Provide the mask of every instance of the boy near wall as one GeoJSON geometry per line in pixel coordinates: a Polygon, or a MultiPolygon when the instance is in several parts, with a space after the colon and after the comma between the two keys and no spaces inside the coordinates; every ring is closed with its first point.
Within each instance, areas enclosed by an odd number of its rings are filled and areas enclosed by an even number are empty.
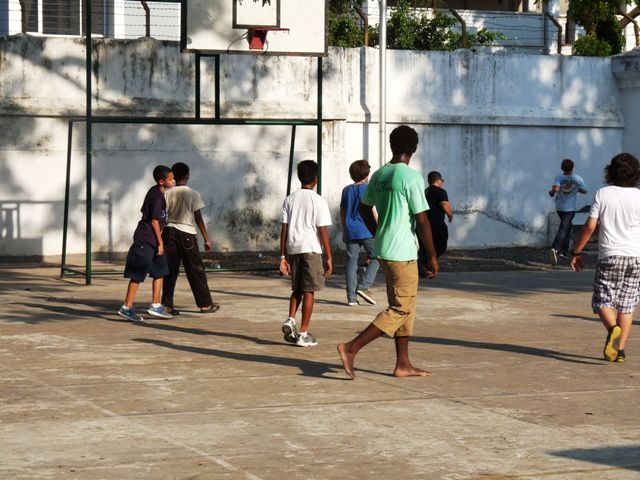
{"type": "Polygon", "coordinates": [[[282,326],[285,341],[302,347],[315,346],[318,342],[309,332],[309,326],[314,304],[314,293],[324,289],[324,279],[332,273],[332,255],[329,239],[328,226],[332,225],[330,212],[326,200],[313,190],[318,183],[318,164],[310,159],[298,163],[297,174],[301,184],[301,189],[286,197],[282,211],[282,224],[280,242],[280,265],[279,269],[282,274],[292,276],[292,291],[289,308],[289,316],[282,326]],[[302,305],[301,329],[297,330],[295,316],[300,305],[302,305]],[[324,249],[327,266],[323,266],[322,254],[324,249]]]}
{"type": "Polygon", "coordinates": [[[173,317],[166,312],[160,301],[163,279],[169,272],[164,251],[162,232],[167,220],[167,211],[164,193],[166,189],[171,188],[174,184],[174,177],[171,168],[161,165],[153,169],[153,177],[156,183],[146,194],[141,209],[142,217],[138,224],[133,236],[133,243],[129,250],[126,261],[124,276],[130,279],[128,286],[124,303],[117,313],[122,317],[132,321],[143,321],[142,317],[137,314],[133,305],[138,288],[148,275],[152,277],[152,302],[147,311],[151,315],[162,318],[168,319],[173,317]]]}

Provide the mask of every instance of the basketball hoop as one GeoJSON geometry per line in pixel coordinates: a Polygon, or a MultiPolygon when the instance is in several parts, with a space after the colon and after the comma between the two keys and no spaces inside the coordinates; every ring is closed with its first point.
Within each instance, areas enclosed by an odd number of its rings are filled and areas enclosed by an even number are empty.
{"type": "Polygon", "coordinates": [[[291,30],[288,28],[270,27],[262,27],[249,28],[247,31],[247,40],[249,44],[249,50],[263,50],[267,42],[266,38],[269,31],[277,31],[288,32],[291,30]]]}

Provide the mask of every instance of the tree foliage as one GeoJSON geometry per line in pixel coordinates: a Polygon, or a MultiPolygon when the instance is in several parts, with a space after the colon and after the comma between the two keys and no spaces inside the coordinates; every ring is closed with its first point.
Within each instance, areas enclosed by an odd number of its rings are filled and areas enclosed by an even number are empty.
{"type": "MultiPolygon", "coordinates": [[[[458,23],[455,19],[442,11],[437,10],[433,18],[429,18],[425,15],[417,15],[413,9],[418,2],[420,6],[433,5],[435,0],[396,0],[396,7],[387,22],[387,47],[391,49],[448,51],[460,48],[464,48],[461,34],[453,30],[458,23]]],[[[353,47],[362,45],[363,33],[357,18],[353,13],[353,7],[349,0],[330,0],[329,29],[329,44],[334,46],[353,47]]],[[[468,45],[472,50],[479,45],[486,45],[505,37],[500,33],[492,32],[482,29],[476,33],[468,35],[468,45]]],[[[379,42],[379,28],[370,28],[370,46],[377,46],[379,42]]]]}

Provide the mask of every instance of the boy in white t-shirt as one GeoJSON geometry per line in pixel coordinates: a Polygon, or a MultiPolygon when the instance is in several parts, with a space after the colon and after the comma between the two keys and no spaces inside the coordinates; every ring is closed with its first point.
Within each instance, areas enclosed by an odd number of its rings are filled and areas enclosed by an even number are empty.
{"type": "Polygon", "coordinates": [[[184,267],[186,275],[200,313],[213,313],[220,309],[220,305],[213,302],[210,292],[204,267],[198,246],[196,224],[203,237],[205,250],[210,252],[212,247],[201,213],[205,205],[199,193],[187,186],[189,178],[189,167],[181,161],[172,166],[177,185],[172,190],[167,192],[166,197],[168,216],[168,222],[163,234],[166,255],[169,267],[169,274],[164,281],[162,297],[162,304],[173,315],[178,315],[179,311],[174,307],[174,292],[181,262],[184,267]]]}
{"type": "Polygon", "coordinates": [[[605,179],[608,186],[598,190],[591,208],[588,220],[584,226],[572,253],[571,267],[576,271],[582,270],[582,250],[598,225],[598,258],[593,289],[592,306],[594,313],[598,314],[608,332],[603,354],[607,361],[625,362],[625,347],[632,323],[635,307],[640,299],[640,189],[637,188],[640,182],[640,164],[634,156],[628,153],[621,153],[613,158],[609,165],[605,167],[605,179]]]}
{"type": "Polygon", "coordinates": [[[318,163],[306,159],[297,165],[297,174],[301,184],[301,189],[287,196],[284,202],[282,212],[282,223],[280,243],[280,265],[279,269],[282,274],[292,276],[292,291],[289,308],[289,316],[282,326],[285,341],[304,347],[317,345],[317,341],[308,331],[314,303],[315,292],[324,289],[324,278],[332,273],[332,254],[329,239],[328,228],[332,223],[327,201],[313,190],[318,183],[318,163]],[[302,305],[301,329],[297,330],[295,316],[300,305],[302,305]],[[323,267],[322,255],[324,249],[326,263],[323,267]]]}

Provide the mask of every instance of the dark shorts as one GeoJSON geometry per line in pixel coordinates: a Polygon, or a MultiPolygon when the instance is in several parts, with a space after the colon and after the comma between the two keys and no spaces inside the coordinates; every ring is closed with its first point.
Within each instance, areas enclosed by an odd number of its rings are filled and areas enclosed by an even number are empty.
{"type": "Polygon", "coordinates": [[[126,260],[124,277],[140,283],[142,283],[148,274],[152,278],[160,278],[169,274],[168,264],[165,256],[156,256],[156,248],[147,243],[135,241],[130,248],[126,260]]]}
{"type": "Polygon", "coordinates": [[[325,284],[324,269],[322,259],[322,255],[317,253],[304,253],[300,254],[289,255],[289,261],[292,271],[292,291],[315,292],[325,289],[325,284]]]}

